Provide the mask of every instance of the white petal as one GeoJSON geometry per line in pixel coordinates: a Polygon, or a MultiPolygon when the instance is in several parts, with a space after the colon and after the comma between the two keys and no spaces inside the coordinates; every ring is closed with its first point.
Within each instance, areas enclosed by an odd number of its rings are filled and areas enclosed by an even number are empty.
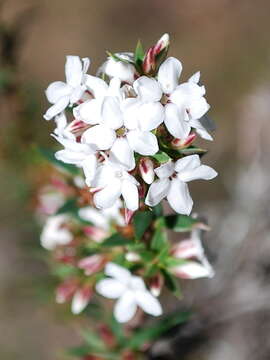
{"type": "Polygon", "coordinates": [[[128,169],[126,170],[130,170],[134,169],[135,165],[135,161],[134,154],[133,150],[131,149],[128,142],[126,138],[117,138],[114,143],[111,149],[111,156],[112,156],[114,160],[118,161],[118,162],[123,165],[128,169]]]}
{"type": "Polygon", "coordinates": [[[187,105],[187,108],[190,118],[195,120],[199,119],[209,110],[210,106],[204,97],[200,97],[202,98],[191,100],[193,101],[189,101],[187,105]]]}
{"type": "Polygon", "coordinates": [[[134,90],[135,90],[139,97],[143,102],[153,102],[158,101],[160,100],[162,96],[162,92],[161,88],[159,84],[154,78],[150,78],[145,76],[140,76],[133,84],[134,90]]]}
{"type": "Polygon", "coordinates": [[[140,128],[143,131],[150,131],[157,128],[163,121],[164,119],[164,108],[161,104],[160,102],[150,102],[152,103],[147,103],[140,106],[138,116],[140,128]]]}
{"type": "Polygon", "coordinates": [[[85,84],[90,91],[95,97],[96,98],[105,96],[108,89],[108,86],[105,81],[97,77],[90,75],[86,74],[88,75],[85,75],[85,84]]]}
{"type": "Polygon", "coordinates": [[[175,166],[174,162],[170,161],[167,161],[169,162],[163,164],[159,167],[154,170],[157,176],[162,179],[163,178],[167,178],[171,176],[173,174],[175,170],[175,166]]]}
{"type": "Polygon", "coordinates": [[[178,174],[177,177],[182,181],[186,182],[199,179],[208,180],[210,180],[216,177],[217,176],[217,172],[212,168],[208,166],[204,165],[202,165],[190,171],[183,172],[178,174]]]}
{"type": "Polygon", "coordinates": [[[123,117],[122,112],[120,108],[119,102],[115,97],[109,96],[105,98],[102,107],[101,113],[103,119],[103,123],[112,129],[118,129],[123,126],[123,117]]]}
{"type": "Polygon", "coordinates": [[[83,74],[87,74],[85,73],[87,72],[90,65],[90,59],[87,57],[83,58],[82,57],[83,67],[83,74]]]}
{"type": "Polygon", "coordinates": [[[79,288],[75,293],[73,297],[71,306],[71,310],[73,314],[78,314],[82,312],[85,309],[89,302],[92,295],[92,289],[90,288],[79,288]]]}
{"type": "Polygon", "coordinates": [[[111,180],[114,176],[114,169],[110,166],[109,166],[105,163],[102,164],[104,165],[99,166],[96,173],[95,177],[93,180],[92,186],[95,187],[102,188],[109,184],[111,180]]]}
{"type": "Polygon", "coordinates": [[[131,278],[131,274],[130,271],[123,267],[115,263],[111,262],[110,262],[106,264],[105,269],[105,274],[112,277],[116,279],[123,284],[127,284],[129,283],[131,278]]]}
{"type": "Polygon", "coordinates": [[[55,134],[61,135],[62,134],[64,130],[67,125],[67,120],[66,116],[64,112],[61,113],[54,118],[57,127],[56,128],[54,131],[55,134]]]}
{"type": "Polygon", "coordinates": [[[122,283],[117,280],[113,279],[104,279],[99,281],[96,285],[96,291],[101,295],[107,298],[112,299],[116,299],[120,297],[125,291],[126,290],[126,286],[122,283]]]}
{"type": "Polygon", "coordinates": [[[130,130],[127,135],[127,139],[131,148],[135,151],[142,155],[153,155],[158,152],[159,149],[157,140],[155,135],[150,132],[144,132],[136,130],[130,130]]]}
{"type": "Polygon", "coordinates": [[[165,94],[169,94],[177,87],[178,83],[182,70],[182,66],[181,62],[177,59],[173,57],[169,57],[162,63],[159,69],[158,74],[158,80],[162,87],[162,89],[165,94]]]}
{"type": "Polygon", "coordinates": [[[138,276],[132,276],[131,281],[131,286],[133,290],[137,290],[144,291],[146,290],[145,284],[142,278],[138,276]]]}
{"type": "Polygon", "coordinates": [[[187,171],[191,171],[201,165],[200,157],[196,154],[197,155],[190,155],[176,161],[175,166],[175,170],[180,173],[180,172],[187,171]]]}
{"type": "Polygon", "coordinates": [[[213,139],[213,138],[207,131],[203,126],[199,120],[191,120],[189,123],[191,127],[195,128],[197,133],[203,138],[203,139],[212,141],[213,139]]]}
{"type": "Polygon", "coordinates": [[[114,308],[114,315],[117,321],[121,323],[123,323],[127,322],[132,319],[136,312],[137,307],[135,298],[133,292],[127,290],[117,302],[114,308]]]}
{"type": "Polygon", "coordinates": [[[189,262],[187,263],[182,265],[171,269],[173,273],[177,276],[181,278],[191,279],[195,279],[205,277],[211,277],[214,275],[212,270],[207,267],[204,267],[204,266],[196,262],[189,262]]]}
{"type": "Polygon", "coordinates": [[[171,185],[167,197],[169,203],[173,210],[180,214],[189,215],[191,212],[193,205],[193,201],[190,195],[187,184],[183,182],[176,178],[171,181],[171,185]]]}
{"type": "MultiPolygon", "coordinates": [[[[132,83],[134,80],[135,69],[133,65],[131,64],[120,61],[115,61],[114,59],[110,58],[103,64],[103,72],[104,72],[110,77],[117,77],[123,81],[130,83],[132,83]]],[[[120,57],[125,57],[120,54],[120,57]]]]}
{"type": "Polygon", "coordinates": [[[76,110],[76,116],[81,120],[82,120],[87,123],[93,125],[97,124],[102,120],[101,116],[102,100],[98,99],[93,99],[86,101],[77,107],[76,110]]]}
{"type": "Polygon", "coordinates": [[[184,139],[188,136],[191,129],[191,128],[187,121],[185,121],[185,110],[183,109],[180,110],[176,105],[171,103],[172,104],[167,104],[165,107],[165,117],[164,122],[170,134],[175,137],[180,139],[184,139]]]}
{"type": "Polygon", "coordinates": [[[200,71],[199,71],[195,73],[187,80],[190,82],[194,82],[192,83],[198,84],[198,83],[200,79],[200,71]]]}
{"type": "Polygon", "coordinates": [[[93,199],[95,204],[97,208],[101,209],[105,209],[113,206],[121,194],[121,183],[118,179],[115,179],[111,180],[109,185],[108,185],[103,189],[94,194],[94,198],[93,199]]]}
{"type": "Polygon", "coordinates": [[[87,185],[90,186],[91,182],[95,176],[96,172],[97,164],[97,159],[95,155],[90,154],[82,161],[81,165],[83,169],[86,180],[87,185]]]}
{"type": "Polygon", "coordinates": [[[93,146],[96,146],[97,149],[102,150],[106,150],[110,148],[113,144],[116,138],[116,136],[115,131],[111,129],[104,125],[96,125],[90,128],[91,129],[86,130],[82,136],[82,142],[93,146]]]}
{"type": "Polygon", "coordinates": [[[138,120],[139,108],[140,110],[141,102],[136,98],[126,98],[122,103],[122,107],[124,119],[124,124],[126,128],[131,130],[136,129],[137,129],[139,125],[138,120]]]}
{"type": "Polygon", "coordinates": [[[51,83],[48,87],[45,92],[47,98],[50,103],[54,104],[59,101],[60,98],[64,96],[69,96],[72,90],[72,88],[65,83],[60,81],[56,81],[56,82],[51,83]]]}
{"type": "Polygon", "coordinates": [[[152,183],[149,189],[145,200],[145,204],[149,206],[156,206],[161,200],[167,196],[170,186],[170,180],[166,178],[164,179],[157,180],[153,183],[152,183]]]}
{"type": "Polygon", "coordinates": [[[60,113],[65,110],[69,103],[69,97],[67,96],[62,96],[58,101],[58,102],[51,106],[46,112],[43,117],[47,120],[50,120],[60,113]]]}
{"type": "Polygon", "coordinates": [[[81,84],[82,78],[82,64],[80,58],[77,56],[67,56],[67,58],[65,66],[65,71],[67,84],[68,84],[73,87],[75,87],[81,84]]]}
{"type": "Polygon", "coordinates": [[[137,292],[136,290],[136,301],[139,306],[147,313],[154,316],[159,316],[162,314],[162,310],[161,306],[159,302],[150,292],[146,291],[142,291],[138,290],[137,292]]]}
{"type": "Polygon", "coordinates": [[[80,165],[81,163],[85,158],[85,154],[77,152],[71,151],[66,149],[64,150],[56,151],[55,156],[56,159],[68,164],[80,165]]]}
{"type": "Polygon", "coordinates": [[[80,85],[73,89],[73,90],[70,95],[70,104],[73,104],[79,102],[80,99],[82,98],[85,91],[85,88],[80,85]]]}
{"type": "Polygon", "coordinates": [[[125,205],[129,210],[134,211],[138,209],[139,205],[139,200],[138,189],[136,185],[129,181],[124,180],[122,183],[122,187],[121,189],[122,195],[124,199],[125,203],[125,205]]]}

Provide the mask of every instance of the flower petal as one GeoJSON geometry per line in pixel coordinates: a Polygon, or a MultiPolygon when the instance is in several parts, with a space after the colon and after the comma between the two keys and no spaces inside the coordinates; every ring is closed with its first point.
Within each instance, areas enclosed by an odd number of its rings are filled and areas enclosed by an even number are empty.
{"type": "Polygon", "coordinates": [[[184,109],[180,110],[175,104],[170,103],[165,106],[165,117],[164,122],[170,134],[179,139],[184,139],[188,136],[191,129],[190,125],[189,124],[185,119],[185,111],[184,109]]]}
{"type": "Polygon", "coordinates": [[[82,142],[93,146],[96,146],[97,149],[102,150],[108,150],[113,144],[116,138],[116,136],[115,131],[111,129],[104,125],[96,125],[90,128],[91,129],[86,130],[82,136],[82,142]]]}
{"type": "Polygon", "coordinates": [[[180,173],[181,172],[188,171],[192,171],[196,168],[201,165],[200,157],[196,154],[194,155],[190,155],[176,161],[175,166],[175,170],[180,173]]]}
{"type": "Polygon", "coordinates": [[[163,164],[159,167],[154,170],[157,176],[161,179],[170,177],[174,172],[175,170],[175,166],[174,162],[170,161],[167,162],[163,164]]]}
{"type": "Polygon", "coordinates": [[[197,99],[197,98],[193,100],[188,102],[187,107],[188,113],[190,118],[195,120],[199,119],[210,109],[210,105],[209,105],[204,97],[202,97],[197,99]]]}
{"type": "Polygon", "coordinates": [[[130,147],[128,142],[126,138],[117,138],[114,143],[111,149],[111,154],[114,160],[115,160],[126,167],[129,171],[135,168],[135,161],[134,154],[133,150],[130,147]]]}
{"type": "Polygon", "coordinates": [[[217,176],[217,172],[212,168],[208,166],[204,165],[200,165],[200,166],[196,168],[191,171],[188,171],[180,173],[177,176],[180,180],[186,182],[195,180],[200,179],[206,180],[210,180],[216,177],[217,176]]]}
{"type": "Polygon", "coordinates": [[[127,139],[131,148],[135,151],[142,155],[153,155],[158,152],[159,149],[157,140],[155,135],[150,132],[144,132],[136,130],[130,130],[127,135],[127,139]]]}
{"type": "Polygon", "coordinates": [[[139,109],[141,105],[141,102],[136,98],[127,98],[122,102],[122,106],[124,118],[124,124],[126,128],[130,130],[137,129],[138,127],[138,117],[139,109]]]}
{"type": "Polygon", "coordinates": [[[68,164],[71,164],[80,166],[81,162],[85,159],[85,154],[78,152],[76,152],[66,149],[58,151],[55,153],[55,157],[56,159],[68,164]]]}
{"type": "Polygon", "coordinates": [[[84,174],[86,178],[86,183],[89,187],[91,184],[91,182],[95,176],[96,172],[97,164],[97,159],[95,155],[94,154],[90,154],[82,161],[81,166],[83,169],[84,174]]]}
{"type": "Polygon", "coordinates": [[[83,58],[82,59],[83,67],[82,72],[83,70],[83,74],[87,74],[85,73],[87,72],[90,65],[90,59],[87,57],[83,58]]]}
{"type": "Polygon", "coordinates": [[[182,70],[182,66],[181,62],[177,59],[173,57],[169,57],[162,63],[159,69],[158,74],[158,80],[161,85],[162,89],[165,94],[169,94],[172,93],[177,86],[182,70]]]}
{"type": "Polygon", "coordinates": [[[96,98],[105,96],[108,89],[108,86],[105,81],[95,76],[90,75],[86,74],[85,77],[85,84],[90,91],[95,97],[96,98]]]}
{"type": "Polygon", "coordinates": [[[82,78],[82,64],[80,59],[79,56],[67,56],[65,67],[66,80],[67,84],[73,87],[76,87],[81,84],[82,78]]]}
{"type": "Polygon", "coordinates": [[[214,273],[212,272],[210,268],[204,266],[194,261],[195,262],[191,261],[187,263],[180,266],[175,267],[170,270],[178,277],[186,279],[195,279],[205,277],[213,277],[214,273]]]}
{"type": "Polygon", "coordinates": [[[124,267],[112,262],[110,262],[106,264],[105,269],[105,274],[112,277],[116,279],[120,282],[124,284],[128,284],[129,283],[131,278],[131,274],[130,271],[125,268],[124,267]]]}
{"type": "Polygon", "coordinates": [[[63,96],[53,105],[47,110],[43,117],[47,120],[50,120],[60,113],[68,106],[69,102],[69,96],[63,96]]]}
{"type": "Polygon", "coordinates": [[[94,198],[93,199],[96,207],[100,209],[105,209],[113,206],[121,194],[121,183],[118,179],[114,179],[112,180],[111,180],[109,185],[106,186],[106,187],[94,194],[94,198]]]}
{"type": "Polygon", "coordinates": [[[159,84],[154,78],[150,78],[146,76],[140,76],[133,84],[134,89],[141,101],[146,102],[155,102],[160,100],[162,96],[162,92],[161,88],[159,84]]]}
{"type": "Polygon", "coordinates": [[[203,126],[200,121],[201,120],[192,120],[188,123],[190,123],[190,126],[196,129],[196,131],[203,139],[212,141],[213,139],[213,138],[207,131],[203,126]]]}
{"type": "Polygon", "coordinates": [[[112,299],[116,299],[123,295],[126,289],[126,286],[122,283],[117,280],[107,278],[109,279],[104,279],[99,281],[96,285],[96,291],[101,295],[107,298],[112,299]]]}
{"type": "Polygon", "coordinates": [[[75,108],[77,110],[74,110],[74,115],[85,122],[85,123],[93,125],[98,124],[102,120],[101,116],[102,100],[98,99],[92,99],[87,101],[75,108]]]}
{"type": "Polygon", "coordinates": [[[116,98],[111,96],[107,96],[104,100],[102,107],[101,114],[103,119],[103,123],[112,129],[119,129],[122,125],[123,127],[123,117],[122,112],[120,108],[119,102],[116,98]]]}
{"type": "Polygon", "coordinates": [[[193,201],[190,195],[187,184],[176,178],[174,178],[171,182],[171,184],[167,197],[169,203],[173,210],[180,214],[189,215],[192,209],[193,205],[193,201]]]}
{"type": "Polygon", "coordinates": [[[139,205],[139,200],[138,189],[136,185],[129,181],[125,180],[122,183],[121,191],[125,202],[125,205],[129,210],[134,211],[138,209],[139,205]]]}
{"type": "Polygon", "coordinates": [[[132,319],[136,312],[137,308],[137,306],[135,298],[133,292],[129,291],[126,291],[120,298],[115,305],[114,310],[114,315],[117,321],[121,323],[123,323],[127,322],[132,319]]]}
{"type": "Polygon", "coordinates": [[[149,189],[145,200],[145,204],[149,206],[156,206],[162,199],[166,197],[169,191],[170,185],[170,180],[167,178],[163,179],[157,180],[156,181],[152,183],[149,189]]]}
{"type": "Polygon", "coordinates": [[[138,115],[139,123],[141,131],[150,131],[157,128],[163,121],[164,119],[164,108],[161,104],[160,102],[150,102],[152,103],[147,103],[140,106],[138,115]]]}
{"type": "Polygon", "coordinates": [[[160,304],[156,297],[155,297],[148,291],[141,291],[139,290],[135,292],[136,300],[137,304],[147,313],[154,316],[160,316],[162,313],[162,309],[160,304]]]}
{"type": "Polygon", "coordinates": [[[49,102],[53,104],[57,103],[60,99],[61,97],[65,96],[69,96],[72,90],[72,88],[65,83],[61,81],[57,81],[52,83],[51,83],[45,91],[46,96],[49,102]]]}
{"type": "Polygon", "coordinates": [[[71,306],[71,310],[73,314],[78,314],[82,312],[85,309],[89,302],[92,296],[92,288],[86,286],[81,288],[76,291],[73,297],[71,306]]]}

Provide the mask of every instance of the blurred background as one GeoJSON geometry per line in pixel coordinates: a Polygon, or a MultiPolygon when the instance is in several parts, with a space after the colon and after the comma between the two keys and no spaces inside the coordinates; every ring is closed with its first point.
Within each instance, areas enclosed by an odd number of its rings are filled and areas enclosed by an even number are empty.
{"type": "Polygon", "coordinates": [[[53,287],[47,291],[48,269],[40,256],[39,231],[32,213],[36,186],[47,176],[39,171],[39,164],[32,151],[34,144],[50,147],[55,145],[49,135],[53,125],[41,118],[47,107],[44,90],[50,82],[64,79],[65,55],[89,56],[92,60],[90,71],[93,75],[105,57],[105,51],[132,51],[139,37],[147,49],[166,31],[171,35],[171,55],[180,59],[184,66],[182,81],[199,69],[202,74],[202,81],[207,89],[207,98],[212,107],[209,114],[217,124],[214,143],[202,142],[201,145],[209,149],[205,161],[219,171],[219,177],[211,183],[198,182],[191,185],[197,211],[205,216],[212,228],[205,241],[212,262],[216,270],[215,279],[184,283],[184,300],[176,306],[194,306],[197,314],[192,322],[154,345],[150,355],[153,359],[240,360],[270,360],[270,344],[267,340],[270,329],[270,220],[270,165],[269,161],[270,149],[270,47],[269,42],[270,20],[270,0],[253,1],[249,0],[173,0],[166,2],[159,0],[136,1],[131,0],[100,1],[96,0],[57,0],[8,0],[0,2],[0,200],[0,237],[1,241],[0,268],[0,358],[4,360],[43,360],[62,359],[61,348],[79,343],[76,333],[79,321],[67,316],[62,306],[54,305],[53,287]]]}

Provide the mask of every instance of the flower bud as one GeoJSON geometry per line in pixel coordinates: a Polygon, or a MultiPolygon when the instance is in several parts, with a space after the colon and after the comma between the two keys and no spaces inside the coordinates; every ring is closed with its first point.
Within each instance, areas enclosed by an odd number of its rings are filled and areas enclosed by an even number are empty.
{"type": "Polygon", "coordinates": [[[183,139],[178,139],[176,138],[171,141],[171,144],[173,148],[177,149],[181,149],[187,147],[193,143],[197,136],[195,133],[191,133],[187,138],[183,139]]]}
{"type": "Polygon", "coordinates": [[[140,261],[141,259],[141,258],[138,253],[133,252],[129,251],[131,252],[126,253],[125,257],[127,261],[132,262],[140,261]]]}
{"type": "Polygon", "coordinates": [[[105,258],[101,255],[91,255],[93,256],[89,256],[82,259],[78,262],[78,266],[79,268],[84,270],[86,276],[89,276],[96,272],[100,271],[103,267],[105,264],[105,258]]]}
{"type": "Polygon", "coordinates": [[[84,285],[76,291],[73,297],[71,306],[71,310],[73,314],[78,314],[82,312],[85,309],[89,302],[91,297],[92,297],[93,291],[92,287],[88,285],[84,285]]]}
{"type": "Polygon", "coordinates": [[[94,241],[98,243],[102,242],[107,236],[108,235],[106,231],[101,228],[93,226],[87,226],[83,228],[84,232],[87,236],[88,236],[94,241]]]}
{"type": "Polygon", "coordinates": [[[147,184],[151,184],[154,180],[155,175],[154,170],[154,166],[152,161],[148,158],[141,158],[139,164],[139,169],[141,176],[143,179],[147,184]]]}
{"type": "Polygon", "coordinates": [[[163,276],[161,274],[157,274],[157,275],[150,279],[150,283],[149,287],[151,292],[153,296],[158,297],[160,294],[163,286],[164,280],[163,276]]]}
{"type": "Polygon", "coordinates": [[[73,134],[77,137],[82,135],[84,131],[88,129],[90,126],[91,125],[87,124],[81,120],[75,118],[67,127],[67,128],[65,129],[73,134]]]}
{"type": "Polygon", "coordinates": [[[203,265],[194,261],[190,261],[182,265],[177,266],[170,269],[171,272],[176,276],[183,279],[194,279],[206,277],[210,277],[210,278],[214,276],[214,272],[213,272],[212,268],[203,265]]]}
{"type": "Polygon", "coordinates": [[[154,47],[154,55],[157,56],[163,50],[169,47],[170,41],[169,35],[166,32],[158,41],[154,47]]]}
{"type": "MultiPolygon", "coordinates": [[[[146,54],[144,58],[143,64],[142,66],[144,74],[149,74],[153,72],[157,69],[160,64],[160,59],[157,58],[161,57],[163,51],[166,57],[169,45],[169,36],[168,34],[164,34],[158,41],[154,46],[150,47],[146,54]]],[[[164,60],[165,56],[164,58],[161,60],[164,60]]]]}
{"type": "Polygon", "coordinates": [[[71,281],[70,279],[65,281],[58,286],[56,290],[56,301],[58,304],[62,304],[71,299],[77,288],[77,281],[73,279],[71,281]]]}
{"type": "Polygon", "coordinates": [[[100,335],[104,342],[108,347],[113,347],[115,344],[115,339],[114,335],[107,325],[105,324],[99,324],[98,326],[98,330],[100,335]]]}
{"type": "Polygon", "coordinates": [[[129,224],[135,212],[130,210],[126,208],[125,207],[124,216],[126,225],[130,225],[129,224]]]}

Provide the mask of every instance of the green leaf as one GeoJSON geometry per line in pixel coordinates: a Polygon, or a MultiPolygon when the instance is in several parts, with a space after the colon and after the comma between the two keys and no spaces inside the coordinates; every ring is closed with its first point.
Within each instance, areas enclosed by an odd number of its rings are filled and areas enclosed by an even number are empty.
{"type": "Polygon", "coordinates": [[[163,208],[161,203],[159,203],[159,204],[152,208],[152,211],[155,217],[158,218],[163,216],[163,208]]]}
{"type": "Polygon", "coordinates": [[[52,271],[53,275],[55,275],[60,278],[63,279],[68,278],[66,277],[72,276],[78,274],[78,268],[75,267],[71,265],[63,264],[58,264],[52,271]]]}
{"type": "Polygon", "coordinates": [[[124,62],[122,63],[133,64],[134,66],[134,62],[130,60],[124,59],[123,58],[119,56],[114,53],[112,53],[108,51],[106,51],[107,55],[113,59],[118,62],[124,62]]]}
{"type": "Polygon", "coordinates": [[[161,270],[164,277],[165,282],[165,286],[177,297],[181,297],[181,293],[178,281],[176,279],[173,275],[166,270],[164,269],[161,270]]]}
{"type": "Polygon", "coordinates": [[[127,343],[127,347],[135,350],[140,349],[145,343],[152,342],[174,327],[183,323],[187,322],[191,315],[189,312],[177,311],[167,316],[159,321],[155,322],[153,326],[145,328],[145,326],[139,330],[135,331],[130,339],[127,343]]]}
{"type": "Polygon", "coordinates": [[[169,268],[169,267],[173,267],[185,264],[186,262],[187,264],[187,261],[183,259],[180,259],[173,257],[170,256],[166,258],[164,262],[165,266],[169,268]]]}
{"type": "Polygon", "coordinates": [[[57,214],[61,214],[68,213],[77,214],[78,210],[77,201],[75,198],[70,198],[58,209],[57,214]]]}
{"type": "Polygon", "coordinates": [[[151,244],[151,248],[154,250],[160,251],[161,250],[165,247],[163,246],[167,246],[168,242],[167,235],[164,229],[164,218],[159,218],[156,222],[156,226],[155,224],[156,229],[152,238],[151,244]]]}
{"type": "Polygon", "coordinates": [[[154,155],[151,157],[153,158],[159,162],[160,163],[165,163],[171,160],[171,158],[164,152],[160,151],[158,152],[154,155]]]}
{"type": "Polygon", "coordinates": [[[38,147],[37,148],[38,152],[49,162],[54,166],[60,170],[70,174],[73,175],[78,175],[80,171],[79,170],[78,168],[73,165],[63,163],[63,162],[56,159],[53,151],[44,148],[38,147]]]}
{"type": "Polygon", "coordinates": [[[141,62],[143,61],[145,53],[141,42],[142,41],[138,40],[134,55],[135,61],[136,64],[138,61],[141,62]]]}
{"type": "Polygon", "coordinates": [[[98,352],[102,351],[106,351],[106,346],[102,340],[101,341],[101,337],[94,332],[90,330],[81,330],[81,334],[84,339],[85,340],[87,345],[90,346],[92,351],[96,351],[98,352]]]}
{"type": "Polygon", "coordinates": [[[199,224],[202,223],[197,220],[199,219],[195,219],[189,216],[183,215],[170,215],[164,217],[165,221],[165,226],[170,229],[176,232],[184,232],[191,231],[195,224],[199,224]]]}
{"type": "Polygon", "coordinates": [[[69,349],[66,351],[67,355],[68,355],[81,358],[82,357],[90,354],[91,352],[91,348],[89,346],[83,345],[81,346],[73,347],[69,349]]]}
{"type": "Polygon", "coordinates": [[[152,212],[150,211],[137,211],[133,219],[134,228],[135,232],[135,238],[139,241],[147,229],[150,225],[154,217],[152,212]]]}
{"type": "Polygon", "coordinates": [[[119,323],[114,317],[115,316],[111,316],[110,320],[109,321],[111,330],[116,338],[118,342],[120,345],[125,343],[126,339],[124,334],[124,330],[122,324],[119,323]]]}
{"type": "Polygon", "coordinates": [[[179,150],[177,151],[180,153],[184,155],[191,155],[195,154],[202,155],[208,152],[207,151],[206,149],[199,148],[194,146],[190,146],[190,147],[179,150]]]}
{"type": "Polygon", "coordinates": [[[120,234],[119,233],[115,233],[110,237],[104,240],[101,245],[106,247],[121,246],[129,245],[134,243],[133,241],[126,238],[120,234]]]}

